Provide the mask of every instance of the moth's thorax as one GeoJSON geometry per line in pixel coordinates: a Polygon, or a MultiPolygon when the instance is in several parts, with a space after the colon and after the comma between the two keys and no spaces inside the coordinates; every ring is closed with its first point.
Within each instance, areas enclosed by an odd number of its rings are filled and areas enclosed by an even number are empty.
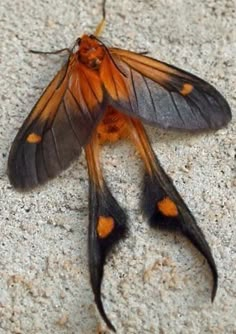
{"type": "Polygon", "coordinates": [[[87,35],[83,35],[79,42],[79,48],[77,52],[76,53],[80,62],[84,64],[88,67],[92,69],[98,69],[104,57],[105,53],[105,51],[104,46],[99,43],[96,39],[91,37],[87,35]]]}

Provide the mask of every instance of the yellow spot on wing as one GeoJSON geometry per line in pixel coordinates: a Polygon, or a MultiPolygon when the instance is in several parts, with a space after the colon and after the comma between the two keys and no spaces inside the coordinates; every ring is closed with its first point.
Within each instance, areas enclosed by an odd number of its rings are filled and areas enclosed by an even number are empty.
{"type": "Polygon", "coordinates": [[[180,89],[180,93],[184,96],[185,96],[191,93],[192,92],[194,87],[190,84],[188,83],[184,83],[181,90],[180,89]]]}
{"type": "Polygon", "coordinates": [[[157,203],[157,207],[158,209],[163,215],[171,217],[175,217],[178,216],[178,210],[175,204],[169,197],[165,197],[165,198],[158,202],[157,203]]]}
{"type": "Polygon", "coordinates": [[[42,138],[41,136],[36,134],[37,133],[32,133],[30,134],[29,134],[26,140],[28,143],[37,144],[40,142],[41,142],[42,138]]]}
{"type": "Polygon", "coordinates": [[[113,218],[111,217],[100,216],[98,220],[97,229],[98,236],[102,239],[105,238],[110,235],[110,234],[113,230],[115,226],[115,223],[113,218]]]}

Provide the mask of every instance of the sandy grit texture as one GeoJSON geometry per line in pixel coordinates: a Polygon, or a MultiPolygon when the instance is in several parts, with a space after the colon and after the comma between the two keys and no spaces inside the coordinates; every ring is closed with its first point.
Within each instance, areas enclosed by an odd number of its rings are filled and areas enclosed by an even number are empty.
{"type": "MultiPolygon", "coordinates": [[[[148,333],[163,334],[236,333],[236,234],[235,230],[236,202],[235,156],[236,132],[235,120],[236,94],[235,56],[236,52],[236,5],[234,0],[184,0],[111,1],[107,0],[107,25],[103,35],[108,44],[137,51],[148,51],[151,56],[185,69],[202,77],[216,86],[228,100],[233,112],[233,119],[227,128],[214,132],[196,135],[171,133],[147,127],[154,149],[166,170],[195,216],[211,247],[219,270],[219,288],[214,304],[210,302],[212,279],[206,262],[185,238],[162,232],[154,232],[149,229],[139,207],[142,173],[142,165],[130,144],[123,142],[103,148],[103,161],[106,178],[114,194],[129,216],[130,235],[110,255],[105,270],[103,297],[105,308],[119,334],[148,333]]],[[[44,186],[23,194],[15,191],[9,183],[6,173],[8,151],[18,129],[45,87],[65,60],[62,56],[41,56],[28,53],[28,49],[54,50],[73,45],[76,38],[86,32],[93,32],[101,16],[101,1],[59,1],[3,0],[0,4],[0,123],[0,334],[77,334],[108,333],[94,306],[87,268],[88,181],[84,154],[67,170],[44,186]]]]}

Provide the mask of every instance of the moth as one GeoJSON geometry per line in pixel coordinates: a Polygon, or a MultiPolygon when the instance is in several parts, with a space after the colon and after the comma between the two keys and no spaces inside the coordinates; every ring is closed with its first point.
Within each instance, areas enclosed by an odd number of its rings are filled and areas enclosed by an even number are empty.
{"type": "Polygon", "coordinates": [[[111,192],[104,178],[99,158],[101,145],[107,142],[114,142],[120,139],[126,139],[132,141],[143,162],[144,169],[141,201],[143,210],[151,227],[171,230],[180,232],[187,237],[206,259],[212,272],[214,282],[211,297],[213,302],[217,288],[217,268],[209,246],[195,219],[161,165],[152,148],[143,124],[148,124],[165,129],[187,130],[193,132],[201,130],[216,130],[225,126],[231,119],[230,107],[222,95],[210,84],[196,76],[163,62],[154,59],[145,55],[114,47],[108,47],[98,38],[105,23],[105,0],[103,6],[103,18],[94,35],[83,35],[69,51],[69,55],[66,63],[47,87],[20,129],[11,147],[8,162],[8,175],[11,183],[16,189],[29,190],[55,177],[85,150],[89,177],[89,230],[88,245],[90,280],[96,304],[101,316],[109,328],[116,331],[105,312],[101,297],[101,287],[105,262],[108,253],[115,244],[127,235],[127,219],[126,214],[111,192]]]}

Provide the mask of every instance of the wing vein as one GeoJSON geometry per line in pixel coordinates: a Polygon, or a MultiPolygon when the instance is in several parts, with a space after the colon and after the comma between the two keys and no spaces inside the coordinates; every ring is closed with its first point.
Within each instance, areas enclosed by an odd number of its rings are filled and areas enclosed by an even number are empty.
{"type": "Polygon", "coordinates": [[[93,95],[99,104],[99,101],[96,94],[95,93],[93,88],[90,82],[90,81],[87,76],[84,70],[83,69],[83,74],[86,79],[89,86],[93,94],[93,95]]]}
{"type": "MultiPolygon", "coordinates": [[[[78,107],[81,113],[82,114],[83,114],[85,118],[89,120],[91,122],[95,121],[94,120],[91,113],[90,114],[88,106],[85,100],[83,98],[84,103],[86,106],[87,111],[84,110],[80,105],[75,96],[71,90],[72,89],[68,88],[78,107]]],[[[80,95],[82,96],[82,94],[80,91],[80,95]]]]}
{"type": "MultiPolygon", "coordinates": [[[[130,58],[127,56],[121,56],[121,57],[124,61],[126,63],[130,66],[133,67],[129,64],[129,60],[151,68],[165,74],[167,73],[182,79],[189,79],[189,75],[183,71],[182,72],[183,72],[181,76],[181,72],[179,72],[175,73],[169,72],[163,69],[153,66],[149,64],[148,65],[144,62],[141,61],[137,59],[130,58]],[[127,60],[127,61],[125,60],[126,58],[127,60]]],[[[158,61],[159,63],[164,65],[165,66],[169,67],[176,71],[178,71],[178,69],[173,66],[169,66],[171,65],[165,63],[165,62],[158,61]]],[[[149,57],[145,57],[147,58],[154,62],[154,61],[157,62],[155,59],[149,57]]],[[[192,73],[191,76],[193,76],[192,73]]]]}
{"type": "Polygon", "coordinates": [[[196,102],[192,99],[191,100],[191,96],[188,96],[186,99],[187,102],[191,110],[193,115],[195,114],[191,105],[191,102],[199,111],[199,113],[205,121],[207,125],[209,121],[208,120],[205,115],[202,111],[201,109],[196,102]]]}
{"type": "Polygon", "coordinates": [[[63,169],[62,164],[61,166],[60,156],[58,148],[56,139],[55,135],[54,130],[55,129],[51,128],[51,131],[54,144],[55,148],[56,155],[57,157],[58,163],[61,169],[63,169]]]}
{"type": "Polygon", "coordinates": [[[66,104],[64,101],[64,100],[63,98],[63,103],[65,111],[66,116],[68,120],[68,122],[70,125],[72,129],[72,131],[74,134],[80,146],[82,147],[80,140],[77,134],[77,133],[74,128],[73,123],[70,117],[66,104]]]}
{"type": "Polygon", "coordinates": [[[137,97],[137,93],[134,81],[133,73],[133,69],[131,68],[130,67],[131,80],[133,88],[134,94],[136,101],[137,108],[139,108],[139,106],[137,105],[139,105],[137,97]]]}
{"type": "Polygon", "coordinates": [[[185,123],[183,119],[180,111],[178,107],[172,94],[172,92],[169,92],[168,90],[168,92],[170,96],[174,106],[177,112],[179,117],[181,120],[184,125],[185,123]]]}
{"type": "MultiPolygon", "coordinates": [[[[143,72],[140,71],[134,67],[129,64],[128,65],[130,68],[131,69],[135,72],[138,73],[143,77],[147,77],[149,79],[162,87],[163,89],[168,90],[170,89],[165,85],[159,81],[157,81],[145,75],[146,76],[144,76],[143,72]]],[[[169,85],[172,89],[174,91],[178,92],[178,91],[169,81],[168,83],[169,85]]]]}
{"type": "Polygon", "coordinates": [[[48,180],[50,178],[50,174],[48,170],[46,162],[45,155],[43,147],[42,148],[42,155],[43,161],[45,168],[46,173],[48,177],[48,180]]]}
{"type": "Polygon", "coordinates": [[[119,97],[117,88],[113,73],[112,74],[112,70],[110,64],[109,65],[111,74],[112,82],[113,80],[113,85],[114,85],[117,98],[118,100],[119,97]]]}
{"type": "Polygon", "coordinates": [[[150,87],[149,87],[146,79],[143,75],[142,77],[144,82],[147,88],[150,98],[153,109],[156,115],[157,115],[157,112],[155,104],[151,93],[150,87]]]}

